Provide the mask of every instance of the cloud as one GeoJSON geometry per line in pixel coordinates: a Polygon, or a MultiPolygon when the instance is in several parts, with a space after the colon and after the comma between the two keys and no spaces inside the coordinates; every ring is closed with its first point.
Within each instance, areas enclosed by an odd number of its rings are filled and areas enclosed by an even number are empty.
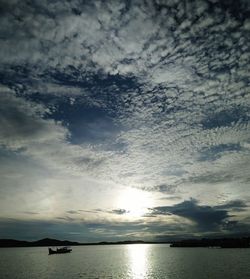
{"type": "Polygon", "coordinates": [[[226,203],[221,205],[215,206],[216,209],[220,209],[224,210],[223,209],[227,210],[228,209],[232,209],[236,211],[242,211],[246,210],[248,206],[245,201],[241,200],[234,200],[230,201],[226,203]]]}
{"type": "Polygon", "coordinates": [[[246,205],[243,201],[239,200],[231,201],[225,204],[219,206],[215,206],[199,205],[197,200],[192,199],[170,206],[163,206],[152,208],[151,211],[152,216],[163,215],[175,215],[186,218],[194,222],[197,227],[198,231],[204,231],[208,232],[215,231],[221,231],[223,224],[229,224],[228,220],[231,216],[229,211],[236,210],[246,210],[246,205]]]}
{"type": "MultiPolygon", "coordinates": [[[[55,238],[63,240],[65,239],[86,242],[112,241],[121,240],[137,240],[141,238],[153,239],[153,233],[147,224],[140,222],[114,222],[106,221],[90,222],[84,220],[80,221],[69,217],[70,218],[58,218],[58,220],[49,221],[47,220],[28,220],[6,219],[0,219],[0,225],[1,231],[0,238],[7,238],[37,240],[46,237],[55,238]]],[[[160,224],[155,222],[154,225],[160,229],[160,224]]]]}
{"type": "Polygon", "coordinates": [[[117,215],[124,215],[130,212],[128,210],[119,208],[110,210],[111,209],[103,209],[97,208],[99,209],[96,209],[90,212],[97,213],[105,213],[117,215]]]}
{"type": "Polygon", "coordinates": [[[172,185],[162,184],[160,185],[155,186],[148,188],[143,189],[146,191],[153,191],[171,195],[175,194],[177,185],[172,185]]]}
{"type": "Polygon", "coordinates": [[[79,211],[75,210],[69,210],[67,211],[66,212],[66,213],[73,214],[79,214],[79,211]]]}
{"type": "Polygon", "coordinates": [[[232,108],[227,111],[228,110],[222,110],[216,113],[211,114],[206,117],[202,122],[203,127],[207,129],[210,129],[216,127],[221,127],[230,126],[234,123],[241,122],[241,123],[248,122],[249,120],[249,115],[245,108],[244,107],[240,109],[236,107],[237,108],[232,108]]]}
{"type": "Polygon", "coordinates": [[[66,213],[71,215],[58,217],[51,220],[43,219],[36,220],[32,212],[32,219],[1,218],[0,222],[1,234],[1,238],[11,237],[16,238],[35,239],[42,238],[46,236],[62,239],[66,238],[72,240],[76,240],[86,242],[107,240],[111,241],[128,239],[165,240],[189,237],[196,235],[200,236],[223,235],[239,235],[247,232],[250,224],[246,217],[239,221],[234,219],[235,215],[238,211],[247,212],[248,207],[244,201],[240,200],[235,200],[216,206],[200,205],[197,200],[191,199],[169,206],[160,206],[151,208],[151,214],[136,220],[130,220],[112,219],[108,216],[104,217],[101,215],[96,219],[86,218],[81,216],[82,212],[94,214],[111,213],[115,215],[122,215],[126,213],[124,209],[116,209],[109,211],[104,209],[92,210],[68,210],[66,213]]]}
{"type": "MultiPolygon", "coordinates": [[[[205,214],[211,219],[210,226],[216,228],[228,218],[228,208],[202,207],[196,202],[186,200],[191,196],[205,204],[220,204],[222,193],[230,200],[241,200],[248,195],[249,173],[249,116],[249,58],[248,39],[250,5],[248,1],[212,1],[143,1],[137,0],[132,3],[121,1],[81,3],[77,1],[66,2],[56,1],[31,2],[26,0],[21,3],[13,1],[3,1],[1,6],[0,31],[1,35],[0,66],[1,101],[0,110],[0,138],[4,183],[2,187],[3,199],[15,190],[8,185],[16,185],[28,195],[31,191],[42,193],[41,185],[46,184],[43,195],[50,193],[48,189],[67,183],[73,186],[65,192],[75,191],[88,203],[86,211],[96,207],[87,197],[93,184],[93,192],[100,194],[103,188],[113,192],[113,201],[119,187],[135,187],[150,192],[155,200],[163,202],[165,198],[177,197],[198,217],[192,217],[195,222],[205,214]]],[[[76,208],[60,200],[61,212],[76,208]]],[[[36,212],[35,208],[22,208],[22,211],[36,212]]],[[[104,208],[117,208],[119,216],[119,205],[112,205],[104,208]]],[[[43,207],[47,209],[49,201],[44,202],[43,207]]],[[[240,208],[237,213],[240,219],[240,208]]]]}
{"type": "Polygon", "coordinates": [[[122,215],[130,212],[124,209],[115,209],[111,211],[113,213],[118,215],[122,215]]]}
{"type": "Polygon", "coordinates": [[[0,132],[1,136],[0,140],[0,144],[8,148],[12,149],[25,148],[29,145],[36,143],[44,143],[50,141],[56,141],[61,142],[67,135],[67,130],[59,124],[52,120],[44,120],[43,117],[45,114],[49,113],[48,109],[42,106],[35,103],[25,101],[22,99],[17,97],[12,93],[4,92],[0,94],[1,102],[0,110],[1,116],[1,130],[0,132]]]}
{"type": "Polygon", "coordinates": [[[207,148],[200,152],[200,159],[201,161],[206,160],[212,160],[212,161],[216,160],[222,156],[224,156],[230,153],[236,152],[234,153],[236,153],[241,150],[241,148],[240,144],[221,144],[213,146],[212,146],[209,148],[207,148]]]}
{"type": "Polygon", "coordinates": [[[54,220],[53,221],[41,220],[25,220],[11,219],[1,218],[0,222],[1,234],[1,238],[10,238],[19,239],[36,240],[47,237],[60,239],[62,240],[66,239],[71,240],[81,240],[90,239],[94,240],[95,238],[94,236],[92,239],[90,234],[83,224],[77,223],[68,223],[61,221],[63,220],[58,221],[54,220]],[[80,235],[73,235],[77,232],[80,235]]]}

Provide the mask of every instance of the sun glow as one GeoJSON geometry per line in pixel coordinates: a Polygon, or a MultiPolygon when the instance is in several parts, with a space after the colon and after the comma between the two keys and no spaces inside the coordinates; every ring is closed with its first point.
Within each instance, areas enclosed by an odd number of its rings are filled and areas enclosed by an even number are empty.
{"type": "Polygon", "coordinates": [[[148,210],[148,208],[153,206],[153,201],[150,193],[138,189],[132,188],[128,188],[130,189],[126,189],[119,195],[117,203],[119,208],[126,210],[126,215],[132,217],[139,217],[144,215],[148,210]]]}

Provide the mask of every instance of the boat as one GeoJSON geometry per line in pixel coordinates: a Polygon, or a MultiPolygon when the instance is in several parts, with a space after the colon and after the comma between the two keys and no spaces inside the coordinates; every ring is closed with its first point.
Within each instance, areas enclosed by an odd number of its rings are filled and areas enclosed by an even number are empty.
{"type": "Polygon", "coordinates": [[[67,247],[61,247],[63,248],[58,248],[55,250],[54,250],[50,248],[48,248],[49,251],[49,255],[54,254],[60,254],[69,253],[73,250],[67,247]]]}

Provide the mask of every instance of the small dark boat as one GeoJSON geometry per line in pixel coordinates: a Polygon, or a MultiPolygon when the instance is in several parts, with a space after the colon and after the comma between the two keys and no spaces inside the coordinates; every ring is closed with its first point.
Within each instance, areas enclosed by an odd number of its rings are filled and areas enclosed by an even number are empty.
{"type": "Polygon", "coordinates": [[[73,250],[67,247],[61,247],[63,248],[58,248],[55,250],[54,250],[50,248],[48,248],[49,251],[49,255],[54,254],[60,254],[69,253],[73,250]]]}

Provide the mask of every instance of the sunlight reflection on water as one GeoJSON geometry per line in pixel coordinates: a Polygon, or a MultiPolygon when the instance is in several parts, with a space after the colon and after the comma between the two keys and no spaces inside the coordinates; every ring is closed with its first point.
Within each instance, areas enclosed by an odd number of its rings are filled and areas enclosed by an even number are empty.
{"type": "Polygon", "coordinates": [[[149,246],[151,245],[143,244],[137,245],[139,244],[135,245],[128,245],[127,248],[129,258],[130,270],[130,274],[132,277],[133,278],[145,278],[148,272],[148,258],[149,246]]]}

